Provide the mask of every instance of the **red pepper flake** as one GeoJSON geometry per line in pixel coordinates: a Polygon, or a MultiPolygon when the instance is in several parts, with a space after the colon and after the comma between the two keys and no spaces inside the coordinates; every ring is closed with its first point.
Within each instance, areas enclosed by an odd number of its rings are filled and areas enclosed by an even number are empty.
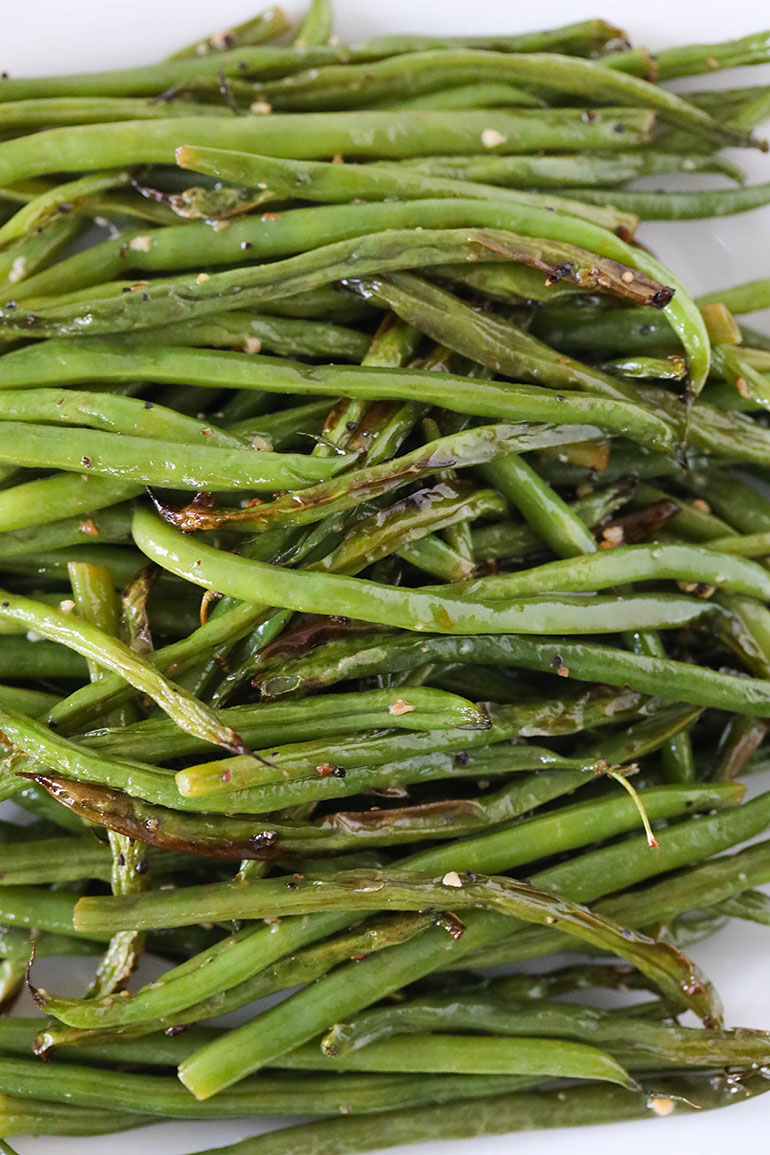
{"type": "Polygon", "coordinates": [[[279,219],[279,215],[275,213],[271,212],[267,212],[262,214],[261,221],[276,221],[279,219]]]}
{"type": "Polygon", "coordinates": [[[94,521],[90,518],[86,518],[80,521],[79,528],[81,532],[89,536],[95,537],[99,536],[99,531],[94,521]]]}

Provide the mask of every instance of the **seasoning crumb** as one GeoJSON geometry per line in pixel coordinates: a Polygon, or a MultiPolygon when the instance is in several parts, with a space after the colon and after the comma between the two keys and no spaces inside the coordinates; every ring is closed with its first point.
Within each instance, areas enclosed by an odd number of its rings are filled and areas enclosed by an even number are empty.
{"type": "Polygon", "coordinates": [[[19,256],[13,262],[10,271],[7,276],[9,283],[16,283],[23,279],[27,274],[28,268],[28,263],[27,258],[23,256],[19,256]]]}
{"type": "Polygon", "coordinates": [[[505,142],[506,138],[502,133],[495,129],[489,128],[482,131],[481,138],[482,144],[487,148],[492,148],[500,145],[505,142]]]}
{"type": "Polygon", "coordinates": [[[624,531],[622,526],[618,525],[611,525],[602,531],[603,540],[606,544],[605,548],[614,548],[623,544],[624,540],[624,531]]]}
{"type": "Polygon", "coordinates": [[[75,606],[74,600],[70,599],[63,599],[59,604],[59,608],[62,612],[66,613],[70,613],[74,610],[75,606]]]}
{"type": "Polygon", "coordinates": [[[564,678],[568,678],[570,676],[570,672],[568,667],[562,664],[556,670],[557,676],[564,678]]]}
{"type": "Polygon", "coordinates": [[[403,699],[400,698],[389,707],[389,714],[393,716],[400,716],[415,710],[415,706],[406,703],[403,699]]]}
{"type": "Polygon", "coordinates": [[[128,248],[133,251],[148,252],[150,251],[152,242],[150,235],[140,235],[132,238],[129,242],[128,248]]]}
{"type": "Polygon", "coordinates": [[[449,887],[461,888],[463,884],[457,872],[453,871],[450,871],[443,876],[442,880],[442,884],[449,887]]]}
{"type": "Polygon", "coordinates": [[[674,1112],[675,1104],[673,1099],[667,1097],[658,1096],[651,1099],[649,1105],[652,1111],[657,1115],[661,1117],[667,1116],[674,1112]]]}
{"type": "Polygon", "coordinates": [[[250,111],[257,115],[264,115],[269,114],[272,110],[272,106],[267,100],[257,100],[250,104],[250,111]]]}
{"type": "Polygon", "coordinates": [[[244,351],[251,354],[256,354],[260,352],[262,347],[262,342],[260,338],[256,337],[247,337],[244,342],[244,351]]]}
{"type": "Polygon", "coordinates": [[[625,270],[621,275],[621,280],[624,284],[628,284],[632,283],[634,278],[634,274],[629,270],[625,270]]]}
{"type": "Polygon", "coordinates": [[[197,275],[195,279],[197,284],[202,284],[206,282],[210,279],[210,275],[204,272],[202,272],[197,275]]]}
{"type": "Polygon", "coordinates": [[[250,444],[252,449],[265,452],[271,452],[273,449],[273,445],[269,438],[259,435],[255,435],[251,440],[250,444]]]}
{"type": "Polygon", "coordinates": [[[79,527],[81,532],[89,536],[95,537],[99,536],[99,532],[94,520],[90,518],[86,518],[80,521],[79,527]]]}
{"type": "Polygon", "coordinates": [[[711,506],[707,501],[701,498],[696,498],[691,503],[692,508],[708,514],[711,513],[711,506]]]}
{"type": "Polygon", "coordinates": [[[744,377],[738,377],[735,382],[735,387],[740,396],[746,398],[750,397],[750,389],[748,383],[744,377]]]}

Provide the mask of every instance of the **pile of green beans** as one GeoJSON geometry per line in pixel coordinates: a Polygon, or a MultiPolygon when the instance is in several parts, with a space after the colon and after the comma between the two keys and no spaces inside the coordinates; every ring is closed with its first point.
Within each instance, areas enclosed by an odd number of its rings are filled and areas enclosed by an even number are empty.
{"type": "Polygon", "coordinates": [[[770,33],[650,54],[602,19],[534,33],[476,37],[391,35],[348,46],[335,38],[330,0],[314,0],[297,28],[275,7],[140,69],[0,81],[0,802],[0,1009],[10,1012],[26,983],[45,1018],[0,1018],[0,1151],[14,1135],[108,1135],[168,1120],[310,1115],[311,1119],[198,1155],[341,1155],[406,1143],[621,1120],[720,1107],[770,1090],[770,1032],[725,1024],[718,992],[688,952],[732,917],[770,924],[770,791],[746,793],[742,778],[768,769],[770,720],[770,340],[742,322],[770,304],[770,278],[698,297],[634,237],[641,222],[743,213],[770,203],[770,180],[748,186],[729,146],[763,149],[770,90],[758,85],[676,94],[661,82],[770,61],[770,33]],[[40,958],[94,963],[86,990],[40,983],[40,958]],[[639,176],[681,179],[676,191],[638,191],[639,176]],[[210,1021],[239,1010],[237,1027],[210,1021]]]}

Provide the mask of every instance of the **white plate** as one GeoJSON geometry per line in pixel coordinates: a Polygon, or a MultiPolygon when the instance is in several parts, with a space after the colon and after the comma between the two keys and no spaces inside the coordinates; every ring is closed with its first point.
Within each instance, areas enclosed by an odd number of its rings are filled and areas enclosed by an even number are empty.
{"type": "MultiPolygon", "coordinates": [[[[248,17],[261,0],[132,0],[126,5],[107,0],[1,0],[0,67],[17,76],[133,66],[161,58],[181,44],[248,17]]],[[[692,1149],[700,1155],[722,1155],[732,1149],[754,1145],[758,1155],[768,1150],[770,1095],[723,1111],[662,1120],[422,1145],[420,1155],[502,1155],[515,1150],[517,1155],[601,1155],[622,1150],[623,1155],[649,1155],[652,1143],[661,1155],[692,1149]]],[[[399,31],[478,34],[540,28],[596,15],[597,5],[581,0],[556,0],[527,6],[503,0],[336,0],[337,29],[344,40],[399,31]]],[[[658,224],[644,228],[643,239],[698,293],[770,274],[770,208],[719,221],[658,224]]],[[[734,0],[726,6],[695,0],[611,0],[600,14],[627,29],[635,43],[657,47],[744,35],[768,25],[767,8],[757,0],[734,0]]],[[[770,1028],[770,931],[735,921],[713,938],[691,951],[717,985],[725,1002],[727,1024],[770,1028]]],[[[273,1121],[165,1124],[117,1137],[85,1139],[14,1139],[20,1155],[132,1155],[184,1155],[258,1133],[273,1121]]],[[[770,65],[688,82],[682,86],[770,83],[770,65]]],[[[770,181],[770,156],[740,153],[752,181],[770,181]]],[[[74,990],[72,968],[57,976],[50,964],[40,974],[49,988],[74,990]]],[[[389,1149],[397,1155],[418,1149],[401,1147],[389,1149]]],[[[293,14],[300,6],[287,1],[285,7],[293,14]]]]}

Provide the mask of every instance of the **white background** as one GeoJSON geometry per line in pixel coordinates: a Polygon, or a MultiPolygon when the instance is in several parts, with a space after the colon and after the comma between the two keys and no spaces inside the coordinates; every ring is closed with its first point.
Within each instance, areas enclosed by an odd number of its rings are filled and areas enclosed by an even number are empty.
{"type": "MultiPolygon", "coordinates": [[[[252,15],[260,0],[132,0],[128,3],[100,0],[0,0],[0,67],[14,75],[119,68],[158,60],[181,45],[252,15]]],[[[743,35],[770,25],[770,9],[760,0],[733,0],[725,5],[695,0],[613,0],[602,10],[584,0],[554,0],[528,5],[499,0],[336,0],[337,32],[345,40],[398,31],[438,34],[524,31],[599,15],[626,28],[634,43],[653,48],[743,35]]],[[[619,1151],[626,1155],[667,1155],[690,1149],[701,1155],[717,1155],[751,1145],[758,1155],[770,1149],[770,1094],[726,1111],[652,1121],[422,1145],[420,1155],[563,1155],[599,1155],[619,1151]]],[[[770,208],[721,221],[673,223],[645,227],[641,237],[698,293],[770,274],[770,208]]],[[[691,952],[721,990],[728,1024],[770,1028],[770,930],[735,922],[691,952]]],[[[258,1133],[260,1121],[168,1124],[108,1139],[13,1139],[13,1146],[23,1155],[154,1155],[184,1155],[258,1133]]],[[[770,65],[678,85],[693,88],[715,85],[770,83],[770,65]]],[[[770,181],[770,156],[742,153],[739,158],[753,181],[770,181]]],[[[75,993],[72,973],[52,973],[50,963],[40,975],[47,987],[75,993]]],[[[299,6],[287,0],[286,9],[295,14],[299,6]]],[[[408,1149],[390,1149],[398,1155],[408,1149]]]]}

